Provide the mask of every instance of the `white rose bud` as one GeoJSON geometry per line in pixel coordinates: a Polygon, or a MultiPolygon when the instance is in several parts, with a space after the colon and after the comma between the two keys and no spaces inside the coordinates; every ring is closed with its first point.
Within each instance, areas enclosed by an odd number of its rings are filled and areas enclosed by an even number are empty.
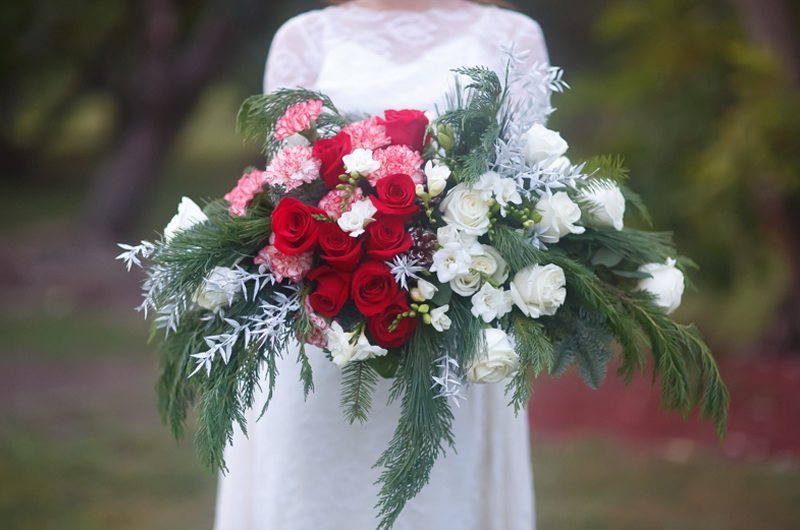
{"type": "Polygon", "coordinates": [[[561,268],[553,264],[543,265],[535,265],[527,267],[516,274],[510,285],[512,299],[519,309],[527,316],[535,318],[546,315],[554,315],[559,307],[563,304],[566,298],[566,282],[564,272],[561,268]]]}
{"type": "Polygon", "coordinates": [[[581,219],[581,211],[578,205],[570,199],[566,192],[558,192],[550,196],[545,196],[538,201],[535,209],[541,216],[541,220],[536,225],[536,232],[545,243],[556,243],[562,237],[570,233],[580,234],[585,232],[585,228],[574,224],[581,219]]]}
{"type": "Polygon", "coordinates": [[[594,227],[607,228],[613,228],[617,230],[622,230],[624,226],[624,217],[626,204],[625,199],[619,187],[611,181],[595,181],[581,192],[580,199],[585,205],[587,221],[594,227]]]}
{"type": "Polygon", "coordinates": [[[425,280],[420,279],[417,283],[417,288],[420,294],[424,299],[419,301],[429,300],[433,298],[438,289],[435,285],[425,280]]]}
{"type": "Polygon", "coordinates": [[[208,218],[197,204],[188,197],[182,197],[178,206],[178,210],[175,216],[170,221],[165,228],[163,234],[165,240],[169,241],[179,232],[186,230],[199,223],[206,222],[208,218]]]}
{"type": "Polygon", "coordinates": [[[342,158],[347,173],[356,173],[365,176],[375,171],[380,168],[380,161],[374,160],[372,150],[360,148],[357,148],[351,153],[342,158]]]}
{"type": "Polygon", "coordinates": [[[533,165],[551,159],[557,158],[565,154],[568,148],[567,142],[562,138],[558,132],[550,130],[540,124],[534,124],[525,134],[526,145],[525,146],[525,158],[527,163],[533,165]]]}
{"type": "Polygon", "coordinates": [[[367,199],[363,199],[352,204],[351,209],[343,214],[337,219],[337,223],[342,230],[349,233],[350,237],[357,237],[364,233],[366,226],[374,220],[374,216],[377,210],[371,200],[367,199]]]}
{"type": "Polygon", "coordinates": [[[215,311],[225,306],[229,306],[240,291],[241,287],[241,281],[237,272],[231,268],[218,266],[213,269],[199,287],[194,296],[194,301],[201,307],[208,310],[215,311]]]}
{"type": "Polygon", "coordinates": [[[451,320],[446,314],[449,309],[449,305],[445,305],[435,308],[430,311],[431,325],[436,331],[441,332],[449,330],[452,324],[451,320]]]}
{"type": "Polygon", "coordinates": [[[513,304],[510,292],[502,289],[493,287],[490,283],[486,283],[482,287],[471,299],[472,303],[471,311],[474,316],[483,320],[484,322],[489,323],[511,311],[513,304]]]}
{"type": "Polygon", "coordinates": [[[490,224],[488,203],[482,196],[480,191],[471,189],[462,182],[450,190],[440,205],[440,209],[443,213],[443,217],[446,223],[454,225],[463,233],[478,236],[485,234],[488,230],[490,224]]]}
{"type": "Polygon", "coordinates": [[[653,295],[655,303],[669,314],[676,310],[680,305],[685,286],[683,273],[676,266],[676,261],[670,257],[665,263],[651,263],[643,265],[638,268],[639,272],[650,274],[651,278],[646,278],[639,281],[638,288],[640,290],[645,291],[653,295]]]}
{"type": "Polygon", "coordinates": [[[432,161],[428,161],[425,166],[424,170],[427,181],[428,192],[431,197],[435,197],[441,194],[444,190],[446,188],[447,182],[451,174],[451,170],[447,165],[439,163],[435,163],[432,161]]]}
{"type": "Polygon", "coordinates": [[[506,333],[500,329],[488,328],[483,331],[487,350],[480,353],[470,366],[467,372],[468,379],[472,382],[480,384],[491,383],[497,383],[510,376],[517,370],[519,359],[506,333]]]}

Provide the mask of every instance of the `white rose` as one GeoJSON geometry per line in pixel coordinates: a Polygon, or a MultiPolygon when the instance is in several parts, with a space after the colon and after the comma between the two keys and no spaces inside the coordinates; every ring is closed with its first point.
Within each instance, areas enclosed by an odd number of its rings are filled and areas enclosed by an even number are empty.
{"type": "Polygon", "coordinates": [[[449,305],[444,305],[433,309],[430,312],[431,325],[436,331],[441,332],[449,330],[452,324],[451,320],[446,314],[449,309],[449,305]]]}
{"type": "Polygon", "coordinates": [[[518,367],[518,357],[507,334],[502,330],[494,328],[486,328],[484,332],[486,350],[480,353],[470,366],[467,373],[468,379],[474,383],[497,383],[512,375],[518,367]]]}
{"type": "Polygon", "coordinates": [[[525,146],[525,158],[527,163],[533,165],[549,159],[560,157],[566,153],[568,145],[558,132],[550,130],[538,123],[532,126],[525,134],[526,145],[525,146]]]}
{"type": "Polygon", "coordinates": [[[451,289],[457,294],[466,297],[470,296],[480,288],[481,282],[481,278],[480,274],[473,272],[469,272],[467,273],[458,275],[452,280],[450,282],[451,289]]]}
{"type": "Polygon", "coordinates": [[[545,166],[545,169],[552,172],[562,172],[568,170],[572,165],[571,161],[568,157],[564,156],[559,157],[554,159],[545,166]]]}
{"type": "Polygon", "coordinates": [[[371,200],[367,199],[362,199],[352,204],[351,209],[343,214],[337,219],[337,223],[342,230],[349,233],[350,237],[357,237],[364,233],[366,226],[374,220],[374,216],[377,210],[371,200]]]}
{"type": "Polygon", "coordinates": [[[372,150],[360,148],[356,148],[352,153],[345,155],[342,159],[346,169],[346,172],[351,174],[355,173],[365,176],[376,171],[376,170],[380,168],[380,161],[374,160],[372,150]]]}
{"type": "Polygon", "coordinates": [[[439,163],[435,163],[432,161],[428,161],[425,166],[424,170],[427,181],[428,192],[431,197],[435,197],[442,193],[447,185],[447,181],[451,174],[451,170],[447,165],[439,163]]]}
{"type": "Polygon", "coordinates": [[[188,197],[182,197],[176,215],[172,218],[164,229],[163,234],[165,240],[169,241],[179,232],[186,230],[199,223],[207,221],[208,217],[204,214],[199,206],[188,197]]]}
{"type": "Polygon", "coordinates": [[[536,225],[536,232],[545,243],[555,243],[562,237],[570,233],[579,234],[584,232],[586,228],[574,224],[581,219],[581,211],[578,205],[570,199],[568,195],[563,191],[542,198],[537,202],[535,210],[541,215],[541,220],[536,225]]]}
{"type": "Polygon", "coordinates": [[[436,272],[440,283],[447,283],[454,279],[460,275],[469,273],[469,268],[472,257],[468,250],[462,244],[455,242],[450,242],[435,252],[433,256],[433,263],[430,269],[432,272],[436,272]]]}
{"type": "Polygon", "coordinates": [[[684,275],[676,266],[676,261],[670,257],[665,263],[651,263],[643,265],[638,268],[639,272],[650,274],[651,278],[641,279],[638,285],[638,289],[645,291],[653,295],[655,303],[669,314],[678,308],[680,304],[684,290],[684,275]]]}
{"type": "Polygon", "coordinates": [[[489,323],[511,311],[513,303],[510,292],[502,289],[493,287],[490,283],[486,283],[481,288],[471,299],[472,303],[471,313],[476,317],[483,319],[484,322],[489,323]]]}
{"type": "Polygon", "coordinates": [[[204,280],[195,293],[194,300],[200,307],[214,311],[231,304],[241,289],[241,280],[239,274],[231,268],[218,266],[214,268],[204,280]]]}
{"type": "Polygon", "coordinates": [[[619,187],[611,181],[600,181],[591,184],[581,192],[580,199],[584,203],[587,220],[592,226],[613,228],[617,230],[622,230],[626,204],[625,199],[619,187]]]}
{"type": "Polygon", "coordinates": [[[479,190],[474,190],[462,183],[450,190],[440,205],[440,210],[446,223],[454,225],[461,231],[467,234],[478,236],[485,234],[488,230],[490,222],[489,217],[489,207],[487,201],[483,199],[479,190]]]}
{"type": "Polygon", "coordinates": [[[543,265],[535,265],[527,267],[516,274],[510,285],[511,295],[514,302],[525,315],[535,319],[545,315],[554,315],[559,307],[564,303],[566,296],[566,282],[564,272],[561,268],[553,264],[543,265]]]}
{"type": "Polygon", "coordinates": [[[456,243],[460,245],[469,246],[473,245],[477,240],[477,236],[461,232],[455,225],[446,225],[437,229],[437,241],[441,246],[445,246],[451,243],[456,243]]]}
{"type": "Polygon", "coordinates": [[[473,255],[471,267],[475,271],[483,273],[500,283],[504,283],[508,276],[508,267],[506,262],[495,248],[488,245],[478,245],[479,251],[472,250],[473,255]]]}

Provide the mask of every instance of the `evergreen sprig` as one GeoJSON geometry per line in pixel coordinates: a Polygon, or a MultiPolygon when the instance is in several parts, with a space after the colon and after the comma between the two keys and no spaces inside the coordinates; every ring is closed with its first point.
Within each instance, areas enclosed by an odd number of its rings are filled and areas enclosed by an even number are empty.
{"type": "Polygon", "coordinates": [[[543,372],[552,370],[554,365],[554,350],[553,345],[546,333],[545,328],[541,323],[529,319],[515,310],[511,320],[511,331],[515,341],[515,350],[519,358],[519,368],[506,386],[505,391],[507,395],[511,393],[511,400],[508,406],[513,406],[516,414],[525,409],[530,398],[533,380],[543,372]]]}
{"type": "Polygon", "coordinates": [[[637,265],[649,263],[663,263],[668,257],[674,257],[675,252],[671,232],[662,232],[646,231],[626,228],[620,231],[609,229],[595,229],[587,230],[582,234],[573,234],[569,236],[569,240],[593,243],[600,246],[625,259],[629,260],[637,265]]]}
{"type": "Polygon", "coordinates": [[[357,361],[346,364],[342,370],[342,395],[340,403],[347,421],[351,424],[357,421],[362,423],[366,421],[372,406],[372,395],[378,381],[379,375],[371,365],[364,361],[357,361]]]}

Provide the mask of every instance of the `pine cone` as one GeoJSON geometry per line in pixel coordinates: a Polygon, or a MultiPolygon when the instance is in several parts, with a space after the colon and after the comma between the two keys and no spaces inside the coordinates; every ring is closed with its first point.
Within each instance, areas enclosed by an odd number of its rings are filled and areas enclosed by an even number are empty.
{"type": "Polygon", "coordinates": [[[408,252],[408,256],[416,260],[420,265],[428,267],[432,264],[433,256],[436,250],[437,242],[436,234],[421,227],[415,227],[410,230],[410,234],[412,239],[412,247],[408,252]]]}

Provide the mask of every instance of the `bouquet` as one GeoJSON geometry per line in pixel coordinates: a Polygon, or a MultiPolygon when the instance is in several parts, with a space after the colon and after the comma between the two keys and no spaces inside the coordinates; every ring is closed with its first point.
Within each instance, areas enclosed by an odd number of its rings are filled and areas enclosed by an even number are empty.
{"type": "Polygon", "coordinates": [[[619,374],[628,379],[645,368],[650,351],[654,379],[660,379],[664,405],[687,414],[696,406],[724,433],[728,396],[712,355],[695,328],[675,322],[668,315],[680,304],[689,260],[676,255],[669,233],[626,227],[626,211],[636,210],[639,225],[648,225],[647,212],[639,197],[627,187],[627,173],[618,157],[602,156],[576,162],[566,157],[568,144],[544,123],[551,110],[548,94],[566,88],[560,69],[544,66],[522,72],[519,59],[510,52],[507,68],[501,74],[482,67],[460,68],[444,107],[429,115],[419,110],[388,110],[381,116],[345,116],[325,94],[299,88],[250,97],[241,108],[237,123],[246,139],[262,142],[267,161],[265,170],[250,168],[226,196],[200,207],[186,197],[159,239],[121,247],[128,269],[147,260],[141,311],[153,315],[161,344],[160,410],[178,436],[194,403],[199,407],[196,446],[204,463],[224,469],[223,450],[265,380],[268,406],[277,378],[276,362],[296,340],[304,392],[314,391],[310,355],[326,355],[342,372],[342,407],[347,421],[367,421],[377,378],[393,378],[391,398],[401,401],[401,414],[394,436],[376,465],[382,467],[378,505],[382,528],[390,528],[406,502],[421,490],[437,457],[453,444],[452,413],[468,384],[503,384],[514,411],[525,409],[534,379],[541,374],[560,375],[573,365],[591,388],[602,384],[610,358],[619,357],[619,374]]]}

